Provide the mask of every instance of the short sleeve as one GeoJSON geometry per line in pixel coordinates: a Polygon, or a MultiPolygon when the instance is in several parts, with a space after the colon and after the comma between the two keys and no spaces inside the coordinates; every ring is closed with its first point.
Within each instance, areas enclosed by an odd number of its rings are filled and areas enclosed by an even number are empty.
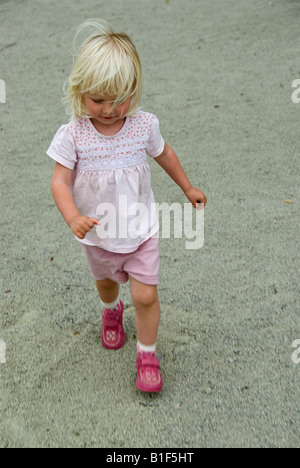
{"type": "Polygon", "coordinates": [[[159,123],[157,116],[153,116],[151,130],[150,136],[146,150],[148,155],[153,158],[155,158],[162,154],[165,146],[165,142],[160,132],[159,123]]]}
{"type": "Polygon", "coordinates": [[[51,143],[46,153],[49,156],[57,162],[69,169],[73,170],[76,164],[77,160],[77,156],[74,139],[68,127],[68,125],[64,125],[58,130],[51,143]]]}

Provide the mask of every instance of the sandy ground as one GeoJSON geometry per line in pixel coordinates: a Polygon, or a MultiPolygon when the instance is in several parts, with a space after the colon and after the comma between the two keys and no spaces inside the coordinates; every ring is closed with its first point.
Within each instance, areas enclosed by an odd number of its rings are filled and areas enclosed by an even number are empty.
{"type": "MultiPolygon", "coordinates": [[[[77,0],[0,0],[0,77],[7,85],[6,104],[0,104],[1,192],[1,339],[7,343],[6,364],[1,364],[1,447],[298,447],[300,438],[300,365],[292,361],[292,342],[300,338],[299,315],[299,215],[300,207],[299,170],[299,137],[300,105],[292,102],[292,81],[300,78],[300,0],[77,0]],[[163,136],[176,151],[193,183],[204,190],[209,200],[205,215],[205,246],[199,251],[186,251],[183,240],[161,239],[161,276],[160,291],[162,315],[158,344],[165,389],[157,396],[140,394],[135,387],[135,325],[128,285],[121,290],[125,304],[126,346],[118,352],[105,351],[100,344],[100,308],[96,292],[80,249],[55,207],[49,189],[54,163],[44,154],[55,132],[68,119],[61,104],[62,86],[71,68],[71,43],[77,24],[90,17],[103,17],[131,35],[140,53],[144,71],[143,109],[158,114],[163,136]]],[[[157,202],[186,202],[184,195],[154,162],[150,161],[153,175],[153,186],[157,202]]]]}

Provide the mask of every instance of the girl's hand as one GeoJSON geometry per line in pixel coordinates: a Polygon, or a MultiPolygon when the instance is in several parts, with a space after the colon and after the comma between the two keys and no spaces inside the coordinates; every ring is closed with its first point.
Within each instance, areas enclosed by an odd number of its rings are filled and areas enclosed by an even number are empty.
{"type": "Polygon", "coordinates": [[[86,235],[94,226],[94,225],[98,225],[100,224],[98,220],[93,218],[90,218],[86,216],[83,216],[79,215],[72,219],[71,224],[70,222],[70,227],[73,233],[80,239],[84,239],[86,235]]]}
{"type": "Polygon", "coordinates": [[[185,194],[195,208],[196,208],[197,203],[203,203],[204,205],[205,206],[207,202],[206,196],[205,195],[201,190],[196,187],[193,187],[193,186],[185,192],[185,194]]]}

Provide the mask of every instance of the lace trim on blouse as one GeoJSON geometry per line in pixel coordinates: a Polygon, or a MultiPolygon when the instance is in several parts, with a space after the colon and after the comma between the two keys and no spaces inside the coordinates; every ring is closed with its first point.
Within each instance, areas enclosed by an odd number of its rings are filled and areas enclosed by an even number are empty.
{"type": "Polygon", "coordinates": [[[144,151],[147,140],[141,141],[141,139],[133,140],[123,140],[112,145],[110,144],[95,145],[77,148],[78,158],[77,168],[81,170],[98,170],[123,168],[139,164],[146,161],[146,152],[144,151]]]}

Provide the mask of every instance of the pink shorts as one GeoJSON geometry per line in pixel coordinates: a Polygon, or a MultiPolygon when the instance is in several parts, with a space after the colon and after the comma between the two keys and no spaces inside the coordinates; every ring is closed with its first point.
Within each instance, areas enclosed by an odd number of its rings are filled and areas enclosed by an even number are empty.
{"type": "Polygon", "coordinates": [[[159,240],[157,236],[144,242],[136,251],[127,254],[110,252],[96,246],[89,246],[81,243],[82,248],[90,268],[91,273],[95,280],[101,281],[108,278],[118,283],[123,284],[127,282],[130,276],[144,284],[155,285],[159,285],[159,250],[158,246],[159,240]]]}

